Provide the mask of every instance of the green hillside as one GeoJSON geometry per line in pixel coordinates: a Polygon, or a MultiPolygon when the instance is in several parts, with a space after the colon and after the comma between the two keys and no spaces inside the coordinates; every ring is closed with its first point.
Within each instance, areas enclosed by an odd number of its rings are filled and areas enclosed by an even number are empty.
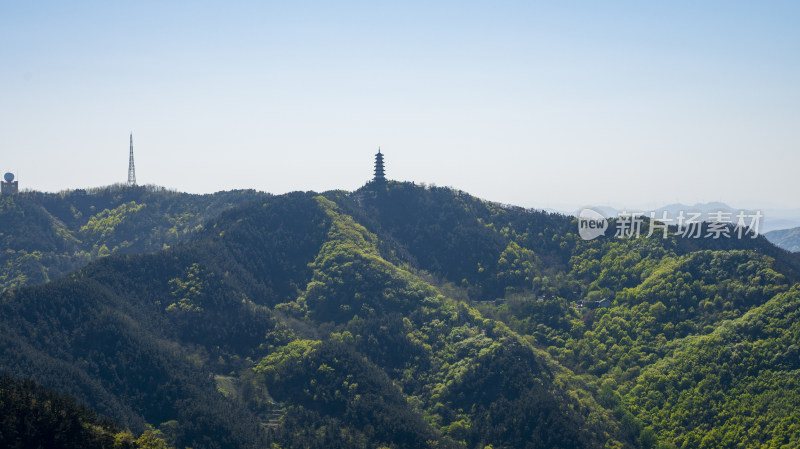
{"type": "Polygon", "coordinates": [[[127,254],[157,251],[185,240],[208,220],[234,205],[260,198],[266,198],[267,194],[250,191],[221,192],[211,195],[193,195],[175,192],[151,186],[126,186],[116,185],[97,189],[68,191],[56,194],[33,192],[0,196],[0,292],[27,284],[37,284],[53,280],[98,258],[117,253],[127,254]]]}
{"type": "Polygon", "coordinates": [[[800,345],[800,286],[796,285],[790,290],[780,294],[736,320],[724,323],[708,335],[689,338],[679,344],[671,355],[647,368],[623,399],[633,412],[644,414],[659,436],[672,447],[721,448],[751,447],[786,448],[800,446],[800,345]]]}
{"type": "MultiPolygon", "coordinates": [[[[153,226],[122,225],[144,211],[157,209],[155,199],[120,198],[116,206],[64,227],[81,245],[101,241],[117,249],[73,274],[45,284],[12,289],[0,297],[0,369],[71,395],[124,428],[140,434],[151,425],[170,445],[194,447],[369,448],[697,447],[705,437],[707,447],[780,447],[800,439],[791,401],[800,394],[794,382],[780,382],[792,375],[793,319],[780,313],[796,300],[800,260],[761,238],[723,241],[646,238],[581,240],[574,218],[485,202],[458,191],[394,182],[368,185],[355,192],[299,193],[258,197],[230,208],[248,193],[215,199],[179,198],[160,209],[185,211],[184,240],[159,240],[153,226]],[[577,309],[575,300],[608,298],[610,307],[577,309]],[[731,413],[753,409],[753,419],[726,420],[731,413]],[[680,366],[679,379],[660,380],[660,373],[675,375],[667,366],[680,366]],[[200,208],[212,219],[198,227],[200,208]],[[779,408],[768,405],[773,398],[783,398],[779,408]],[[741,433],[738,446],[724,444],[741,433]],[[733,326],[744,333],[724,333],[733,326]]],[[[29,198],[28,210],[67,210],[29,198]]],[[[21,223],[42,218],[34,212],[14,215],[21,223]]],[[[41,240],[16,233],[20,248],[41,240]]],[[[69,240],[49,235],[55,248],[69,240]]]]}

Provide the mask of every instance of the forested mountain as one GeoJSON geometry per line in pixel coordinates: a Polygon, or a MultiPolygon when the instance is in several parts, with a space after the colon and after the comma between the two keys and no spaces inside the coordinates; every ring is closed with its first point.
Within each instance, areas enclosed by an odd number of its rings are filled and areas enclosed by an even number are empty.
{"type": "Polygon", "coordinates": [[[96,189],[66,191],[57,194],[34,192],[0,196],[0,292],[23,285],[42,283],[84,266],[94,259],[116,253],[138,253],[156,251],[183,241],[207,221],[234,205],[269,195],[253,191],[220,192],[212,195],[193,195],[175,192],[152,186],[131,186],[116,185],[96,189]]]}
{"type": "MultiPolygon", "coordinates": [[[[488,203],[458,191],[393,182],[369,184],[355,192],[300,193],[261,197],[222,211],[247,192],[221,194],[216,206],[183,206],[191,231],[183,242],[158,240],[154,235],[117,225],[104,237],[117,251],[48,284],[11,289],[0,296],[0,369],[72,396],[122,427],[138,434],[152,426],[167,443],[177,447],[390,448],[474,448],[793,447],[800,443],[796,318],[800,259],[763,239],[600,238],[586,242],[578,236],[575,218],[488,203]],[[214,218],[202,225],[199,208],[214,218]],[[588,305],[578,311],[577,299],[588,305]]],[[[140,202],[123,197],[100,221],[128,203],[121,215],[137,215],[155,200],[140,202]]],[[[87,219],[71,236],[90,234],[87,219]]],[[[20,252],[26,244],[23,231],[15,236],[20,252]]],[[[5,198],[4,208],[22,207],[5,198]]]]}

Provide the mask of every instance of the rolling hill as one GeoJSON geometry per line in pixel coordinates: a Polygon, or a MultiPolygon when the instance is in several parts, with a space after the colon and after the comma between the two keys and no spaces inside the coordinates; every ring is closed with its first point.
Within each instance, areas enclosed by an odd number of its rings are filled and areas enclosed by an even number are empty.
{"type": "Polygon", "coordinates": [[[96,258],[114,254],[129,254],[156,251],[185,240],[208,220],[235,205],[269,195],[253,191],[220,192],[212,195],[195,195],[180,193],[153,186],[129,186],[115,185],[96,189],[67,191],[59,193],[24,192],[15,196],[0,195],[0,247],[4,248],[0,256],[0,292],[23,285],[44,283],[83,266],[96,258]]]}

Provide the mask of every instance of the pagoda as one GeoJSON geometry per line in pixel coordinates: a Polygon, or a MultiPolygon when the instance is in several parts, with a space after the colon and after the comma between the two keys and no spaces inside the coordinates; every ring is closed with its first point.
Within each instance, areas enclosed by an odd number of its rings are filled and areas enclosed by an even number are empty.
{"type": "Polygon", "coordinates": [[[382,183],[386,181],[385,177],[383,157],[379,147],[378,153],[375,156],[375,163],[374,176],[373,181],[377,183],[382,183]]]}

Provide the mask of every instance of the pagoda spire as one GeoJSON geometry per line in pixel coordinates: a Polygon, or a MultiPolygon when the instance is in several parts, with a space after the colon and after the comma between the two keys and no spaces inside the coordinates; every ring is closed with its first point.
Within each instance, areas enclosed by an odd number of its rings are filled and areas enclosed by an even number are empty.
{"type": "Polygon", "coordinates": [[[381,182],[379,183],[385,182],[385,175],[383,157],[379,146],[378,152],[375,156],[375,163],[374,176],[373,181],[376,182],[381,182]]]}

